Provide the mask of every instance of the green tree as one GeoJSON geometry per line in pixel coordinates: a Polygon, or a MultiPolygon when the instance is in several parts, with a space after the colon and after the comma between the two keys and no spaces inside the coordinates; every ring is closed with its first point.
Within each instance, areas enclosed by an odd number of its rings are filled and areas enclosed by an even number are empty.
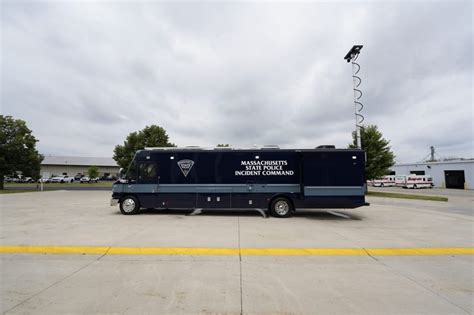
{"type": "Polygon", "coordinates": [[[38,140],[32,135],[32,131],[28,128],[25,121],[13,118],[12,116],[8,116],[0,115],[0,189],[4,189],[4,176],[16,174],[16,172],[20,172],[25,176],[31,177],[38,180],[40,173],[40,166],[43,156],[39,154],[36,148],[36,143],[38,140]]]}
{"type": "Polygon", "coordinates": [[[230,147],[230,144],[218,144],[217,147],[230,147]]]}
{"type": "Polygon", "coordinates": [[[147,126],[142,130],[137,132],[133,132],[128,135],[123,145],[117,145],[114,149],[114,159],[120,167],[126,169],[129,165],[133,158],[137,150],[141,150],[147,147],[171,147],[175,146],[174,144],[169,142],[169,138],[166,132],[162,127],[155,125],[147,126]]]}
{"type": "Polygon", "coordinates": [[[97,178],[99,175],[99,170],[97,166],[93,166],[89,167],[89,168],[87,172],[90,179],[97,178]]]}
{"type": "MultiPolygon", "coordinates": [[[[388,174],[390,167],[395,164],[395,156],[389,145],[390,141],[384,139],[382,134],[376,125],[371,125],[361,128],[361,141],[362,149],[366,151],[367,159],[365,169],[365,175],[368,180],[374,179],[388,174]]],[[[351,148],[356,148],[356,136],[355,131],[352,133],[353,143],[348,146],[351,148]]]]}

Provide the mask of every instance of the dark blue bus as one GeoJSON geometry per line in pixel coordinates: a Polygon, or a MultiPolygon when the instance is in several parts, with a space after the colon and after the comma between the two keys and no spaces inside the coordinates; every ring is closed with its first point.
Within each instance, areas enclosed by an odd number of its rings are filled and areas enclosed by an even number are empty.
{"type": "Polygon", "coordinates": [[[366,187],[364,174],[365,152],[357,149],[337,149],[330,147],[311,149],[281,149],[272,147],[259,149],[240,149],[218,148],[212,149],[190,148],[153,148],[137,151],[133,160],[122,179],[114,183],[111,205],[120,205],[120,209],[123,214],[135,214],[142,208],[177,209],[246,209],[269,210],[272,215],[278,217],[289,217],[296,209],[307,208],[354,208],[366,205],[364,194],[366,187]]]}

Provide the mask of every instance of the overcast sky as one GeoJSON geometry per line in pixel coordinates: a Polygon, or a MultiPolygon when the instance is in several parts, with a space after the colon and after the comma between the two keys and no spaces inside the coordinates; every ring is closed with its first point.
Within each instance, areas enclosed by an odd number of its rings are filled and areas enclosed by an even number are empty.
{"type": "Polygon", "coordinates": [[[38,147],[42,154],[111,157],[114,146],[121,143],[130,132],[142,129],[147,125],[158,124],[167,130],[171,141],[181,146],[190,145],[213,146],[219,143],[229,143],[238,147],[256,144],[278,144],[283,147],[311,148],[321,144],[333,144],[345,148],[351,140],[351,132],[354,128],[354,113],[351,68],[342,58],[353,44],[364,44],[360,57],[365,123],[378,125],[397,156],[397,162],[418,162],[429,153],[429,146],[434,145],[440,157],[474,157],[473,138],[473,8],[472,1],[420,2],[252,3],[122,3],[71,3],[43,2],[35,4],[1,1],[1,113],[25,120],[39,140],[38,147]]]}

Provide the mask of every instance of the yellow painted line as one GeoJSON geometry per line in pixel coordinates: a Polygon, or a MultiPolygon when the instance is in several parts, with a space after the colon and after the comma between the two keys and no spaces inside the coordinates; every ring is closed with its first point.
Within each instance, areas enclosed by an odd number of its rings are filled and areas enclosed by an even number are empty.
{"type": "Polygon", "coordinates": [[[363,249],[339,248],[241,248],[241,256],[354,256],[367,255],[367,252],[363,249]]]}
{"type": "Polygon", "coordinates": [[[94,247],[72,246],[0,246],[0,253],[32,253],[55,254],[102,254],[100,255],[106,254],[109,247],[94,247]]]}
{"type": "Polygon", "coordinates": [[[419,256],[428,255],[474,255],[474,248],[380,248],[376,249],[366,249],[370,255],[379,256],[402,256],[415,255],[419,256]]]}
{"type": "Polygon", "coordinates": [[[157,247],[101,247],[67,246],[0,246],[0,253],[71,254],[126,255],[181,255],[192,256],[196,255],[213,256],[236,256],[240,255],[245,256],[365,256],[369,255],[378,256],[414,256],[437,255],[474,255],[474,248],[241,248],[240,250],[237,248],[179,248],[157,247]]]}
{"type": "Polygon", "coordinates": [[[164,248],[147,248],[125,247],[113,247],[109,250],[108,254],[124,255],[187,255],[191,256],[195,255],[218,256],[234,256],[239,255],[239,249],[233,248],[164,248]]]}

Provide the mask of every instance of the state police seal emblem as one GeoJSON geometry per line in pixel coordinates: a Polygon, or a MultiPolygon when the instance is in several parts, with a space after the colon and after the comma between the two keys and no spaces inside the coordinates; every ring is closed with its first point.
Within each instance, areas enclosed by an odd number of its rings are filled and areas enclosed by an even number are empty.
{"type": "Polygon", "coordinates": [[[184,159],[177,162],[178,165],[182,172],[185,177],[187,177],[187,176],[194,164],[194,161],[188,159],[184,159]]]}

